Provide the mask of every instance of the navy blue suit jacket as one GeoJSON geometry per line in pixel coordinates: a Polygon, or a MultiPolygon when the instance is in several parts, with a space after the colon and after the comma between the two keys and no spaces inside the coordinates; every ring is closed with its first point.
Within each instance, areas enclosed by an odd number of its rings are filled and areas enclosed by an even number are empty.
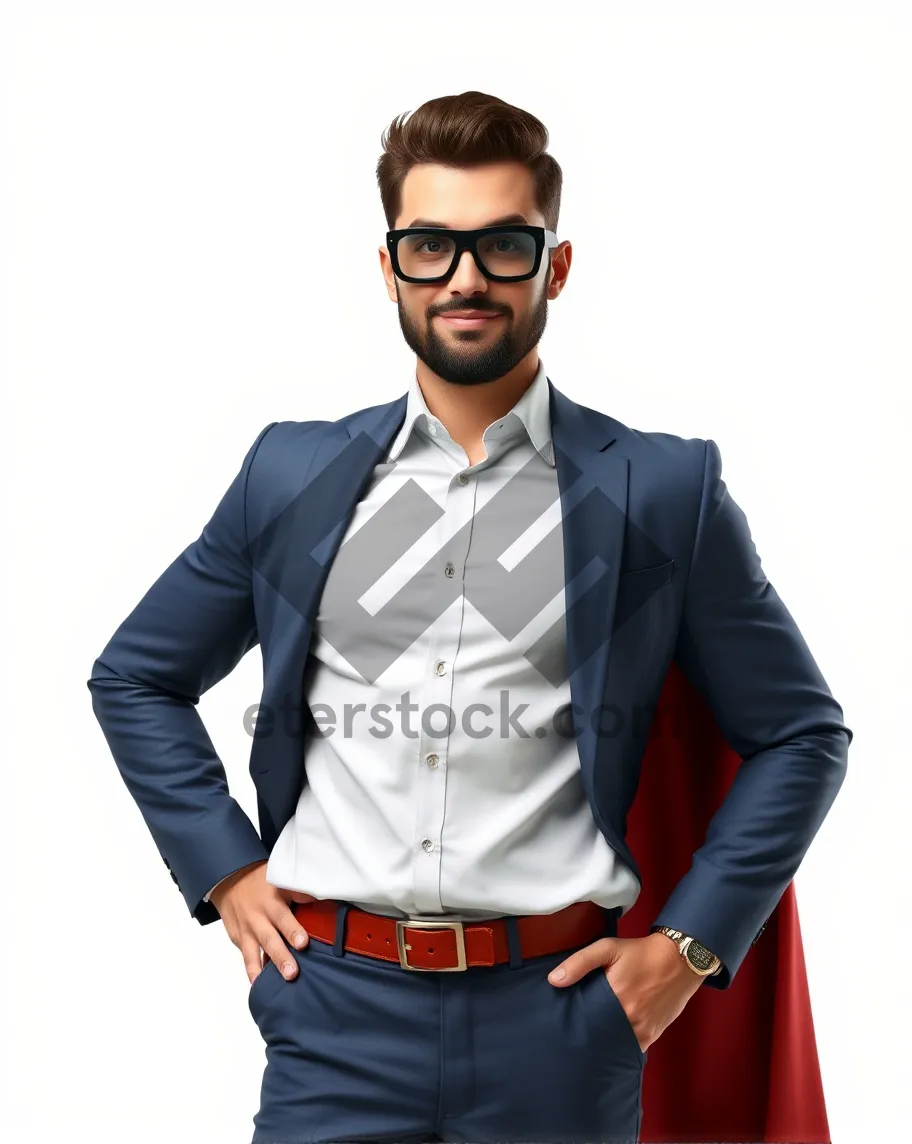
{"type": "MultiPolygon", "coordinates": [[[[715,442],[636,430],[566,397],[549,382],[553,445],[563,510],[567,663],[582,778],[597,826],[639,878],[637,861],[625,842],[627,814],[636,791],[651,718],[672,659],[698,689],[742,764],[688,870],[654,920],[693,935],[721,958],[725,969],[706,983],[725,989],[795,872],[844,780],[851,732],[789,611],[765,576],[744,515],[727,491],[715,442]]],[[[294,810],[306,777],[305,733],[310,719],[301,683],[322,586],[354,507],[405,417],[406,394],[331,422],[277,422],[262,429],[204,530],[159,577],[99,654],[88,681],[93,707],[115,761],[193,917],[205,925],[220,916],[202,897],[220,878],[267,856],[294,810]],[[225,771],[196,709],[199,698],[259,643],[263,661],[263,692],[249,759],[260,821],[257,829],[228,791],[225,771]]]]}

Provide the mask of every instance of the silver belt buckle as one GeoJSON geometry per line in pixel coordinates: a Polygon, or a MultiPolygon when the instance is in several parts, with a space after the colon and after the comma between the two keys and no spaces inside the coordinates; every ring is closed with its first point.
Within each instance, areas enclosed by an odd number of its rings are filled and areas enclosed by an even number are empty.
{"type": "Polygon", "coordinates": [[[404,969],[422,972],[443,972],[462,971],[467,969],[464,928],[464,923],[459,921],[432,921],[401,919],[396,919],[396,941],[400,964],[404,969]],[[409,965],[406,952],[412,947],[405,942],[405,928],[427,930],[451,930],[456,934],[457,952],[457,965],[450,967],[420,967],[409,965]]]}

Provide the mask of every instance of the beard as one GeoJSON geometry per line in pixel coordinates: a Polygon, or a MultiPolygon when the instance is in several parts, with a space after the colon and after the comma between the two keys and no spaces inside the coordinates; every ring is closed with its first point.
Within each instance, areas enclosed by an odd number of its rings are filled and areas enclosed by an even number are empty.
{"type": "Polygon", "coordinates": [[[528,317],[518,326],[512,324],[505,314],[504,331],[496,339],[489,341],[488,336],[477,331],[462,331],[452,343],[440,335],[431,318],[426,317],[423,329],[405,310],[397,287],[397,308],[401,330],[408,346],[432,372],[447,382],[459,385],[484,384],[501,378],[518,365],[540,341],[546,326],[548,302],[544,286],[528,317]]]}

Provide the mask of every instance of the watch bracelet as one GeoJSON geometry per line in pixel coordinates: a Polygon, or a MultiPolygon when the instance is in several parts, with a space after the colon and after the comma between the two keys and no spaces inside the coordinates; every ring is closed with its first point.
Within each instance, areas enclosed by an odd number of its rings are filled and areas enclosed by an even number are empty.
{"type": "MultiPolygon", "coordinates": [[[[667,930],[680,935],[680,938],[689,937],[693,940],[698,940],[687,934],[682,931],[675,930],[671,927],[665,927],[656,925],[651,928],[650,933],[663,933],[667,930]]],[[[716,976],[721,973],[723,965],[722,960],[717,958],[720,961],[718,965],[711,973],[700,976],[716,976]]],[[[687,960],[686,955],[681,954],[683,960],[687,960]]],[[[665,933],[665,936],[671,937],[671,933],[665,933]]],[[[678,939],[672,938],[676,945],[678,939]]],[[[713,958],[718,955],[712,954],[713,958]]],[[[703,948],[709,949],[705,945],[703,948]]]]}

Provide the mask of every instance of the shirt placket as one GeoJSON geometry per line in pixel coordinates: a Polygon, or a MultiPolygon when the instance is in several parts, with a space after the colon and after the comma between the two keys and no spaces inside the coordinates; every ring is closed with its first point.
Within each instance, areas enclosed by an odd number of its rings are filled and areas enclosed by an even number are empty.
{"type": "MultiPolygon", "coordinates": [[[[441,897],[442,866],[445,860],[446,779],[451,735],[447,728],[457,729],[461,714],[453,710],[453,679],[464,620],[464,596],[459,596],[431,625],[424,679],[418,706],[419,765],[416,814],[416,850],[413,869],[413,885],[415,902],[418,913],[439,913],[444,909],[441,897]]],[[[465,472],[464,455],[462,466],[452,443],[438,442],[438,462],[447,474],[444,512],[437,522],[435,544],[442,597],[454,578],[463,581],[470,530],[464,527],[471,520],[474,509],[476,478],[465,472]]]]}

